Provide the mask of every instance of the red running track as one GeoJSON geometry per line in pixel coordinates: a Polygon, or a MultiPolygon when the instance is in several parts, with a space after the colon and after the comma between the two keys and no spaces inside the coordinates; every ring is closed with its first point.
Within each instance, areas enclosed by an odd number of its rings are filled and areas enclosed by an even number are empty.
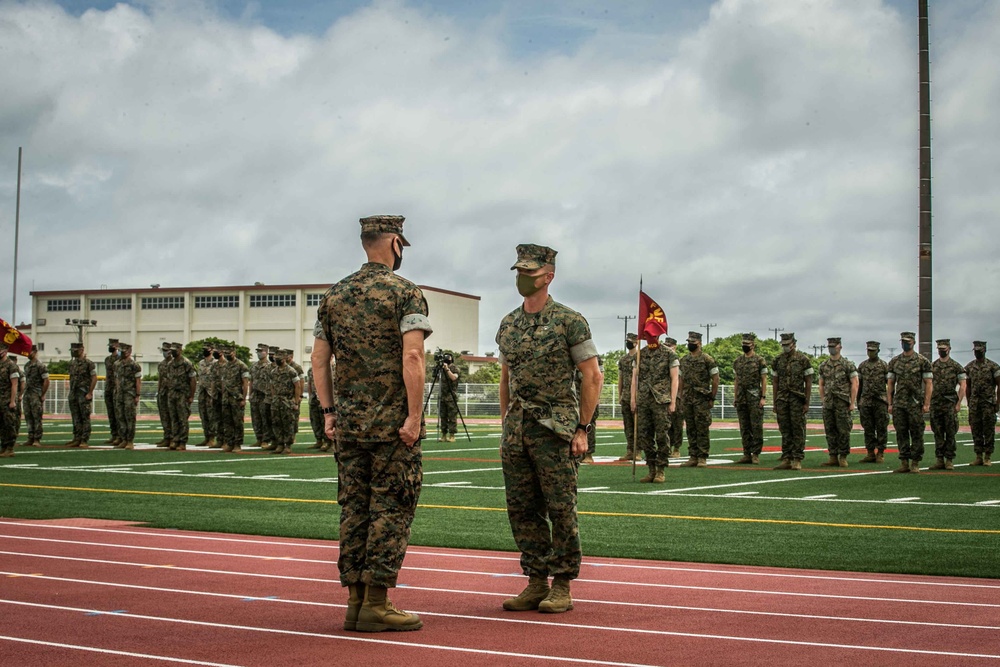
{"type": "Polygon", "coordinates": [[[341,630],[346,594],[337,581],[335,542],[148,529],[121,522],[0,520],[0,666],[154,665],[165,664],[265,666],[304,665],[398,665],[438,667],[481,665],[831,665],[947,665],[1000,664],[1000,580],[905,576],[595,558],[586,558],[581,576],[572,586],[576,610],[560,615],[503,612],[500,601],[523,587],[516,554],[410,547],[394,602],[424,618],[424,630],[406,633],[351,633],[341,630]]]}

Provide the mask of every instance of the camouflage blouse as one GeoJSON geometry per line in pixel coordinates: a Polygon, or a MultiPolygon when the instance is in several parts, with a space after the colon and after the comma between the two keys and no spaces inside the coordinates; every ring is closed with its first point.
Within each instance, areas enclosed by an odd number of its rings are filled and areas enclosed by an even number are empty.
{"type": "Polygon", "coordinates": [[[859,376],[854,363],[846,358],[842,357],[836,360],[828,358],[819,365],[819,375],[823,382],[824,395],[823,400],[824,404],[828,406],[833,405],[836,400],[845,403],[850,403],[851,389],[851,379],[859,376]]]}
{"type": "Polygon", "coordinates": [[[895,384],[894,389],[893,404],[908,407],[915,407],[923,405],[924,395],[924,380],[933,378],[931,362],[921,354],[915,352],[911,355],[899,354],[888,363],[887,379],[894,379],[895,384]]]}
{"type": "Polygon", "coordinates": [[[933,404],[955,404],[958,400],[958,387],[961,381],[967,378],[965,369],[954,359],[943,359],[939,358],[932,363],[933,387],[931,400],[933,404]]]}
{"type": "Polygon", "coordinates": [[[1000,379],[1000,365],[987,358],[981,361],[975,360],[966,365],[965,370],[968,376],[967,393],[970,407],[995,406],[996,400],[996,384],[1000,379]]]}
{"type": "Polygon", "coordinates": [[[878,402],[887,403],[887,389],[886,385],[887,363],[879,359],[867,359],[858,366],[859,385],[858,398],[858,405],[870,405],[878,402]]]}
{"type": "Polygon", "coordinates": [[[772,371],[775,400],[788,400],[794,398],[805,400],[805,387],[806,379],[814,374],[811,362],[808,356],[797,350],[782,353],[772,361],[772,371]]]}
{"type": "MultiPolygon", "coordinates": [[[[659,345],[655,348],[648,346],[642,349],[639,354],[639,371],[637,379],[637,402],[650,399],[659,404],[669,404],[671,400],[671,377],[670,372],[672,368],[679,367],[681,363],[676,353],[663,345],[659,345]]],[[[631,385],[631,377],[626,379],[631,385]]]]}

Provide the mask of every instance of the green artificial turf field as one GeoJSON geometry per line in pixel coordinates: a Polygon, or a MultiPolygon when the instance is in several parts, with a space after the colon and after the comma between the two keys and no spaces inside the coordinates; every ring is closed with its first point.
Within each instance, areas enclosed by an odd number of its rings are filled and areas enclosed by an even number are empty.
{"type": "MultiPolygon", "coordinates": [[[[890,474],[898,460],[888,453],[884,465],[857,464],[863,453],[861,431],[855,427],[851,468],[819,468],[827,457],[822,432],[809,431],[804,471],[771,471],[777,461],[778,433],[768,430],[760,467],[733,465],[741,452],[738,432],[725,427],[712,431],[712,463],[707,469],[669,467],[664,485],[633,482],[631,466],[613,461],[624,452],[624,435],[616,428],[598,429],[597,464],[580,466],[580,526],[585,555],[846,570],[1000,577],[1000,468],[968,468],[972,458],[970,436],[960,433],[956,471],[900,475],[890,474]]],[[[137,521],[154,527],[329,539],[337,538],[336,463],[331,455],[274,456],[248,446],[241,455],[190,446],[185,453],[152,448],[123,451],[99,447],[74,451],[55,446],[70,439],[68,422],[49,421],[43,449],[16,447],[16,457],[0,460],[0,517],[36,519],[82,517],[137,521]]],[[[470,441],[462,434],[456,444],[424,440],[424,485],[412,533],[412,544],[515,551],[506,517],[497,425],[469,425],[470,441]]],[[[161,437],[157,422],[139,422],[137,443],[151,444],[161,437]]],[[[305,455],[314,438],[303,421],[295,451],[305,455]]],[[[106,422],[95,422],[92,444],[108,438],[106,422]]],[[[933,462],[933,437],[924,437],[929,453],[923,463],[933,462]]],[[[646,473],[640,465],[635,479],[646,473]]]]}

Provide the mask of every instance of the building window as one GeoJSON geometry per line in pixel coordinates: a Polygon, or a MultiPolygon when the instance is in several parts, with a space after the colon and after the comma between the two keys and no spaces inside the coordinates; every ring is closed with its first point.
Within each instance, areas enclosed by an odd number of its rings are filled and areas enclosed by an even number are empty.
{"type": "Polygon", "coordinates": [[[261,307],[291,307],[296,305],[296,294],[265,294],[263,295],[250,295],[250,308],[261,307]]]}
{"type": "Polygon", "coordinates": [[[77,299],[51,299],[47,301],[47,312],[61,312],[80,311],[80,299],[76,298],[77,299]]]}
{"type": "Polygon", "coordinates": [[[223,295],[221,296],[195,296],[194,308],[202,308],[239,308],[239,295],[223,295]]]}
{"type": "Polygon", "coordinates": [[[90,309],[95,311],[132,310],[132,299],[129,297],[113,297],[111,298],[95,298],[90,300],[90,309]]]}
{"type": "Polygon", "coordinates": [[[324,295],[316,293],[317,294],[307,294],[307,307],[318,307],[320,304],[324,295]]]}
{"type": "Polygon", "coordinates": [[[184,308],[184,296],[158,296],[156,297],[141,297],[141,309],[179,309],[184,308]]]}

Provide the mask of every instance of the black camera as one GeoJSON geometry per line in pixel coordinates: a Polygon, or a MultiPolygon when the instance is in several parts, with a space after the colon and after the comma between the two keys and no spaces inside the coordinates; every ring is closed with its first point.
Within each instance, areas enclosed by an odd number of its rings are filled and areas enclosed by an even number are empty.
{"type": "Polygon", "coordinates": [[[434,359],[435,363],[439,365],[444,364],[449,364],[453,363],[453,358],[451,354],[443,352],[439,347],[434,353],[434,359]]]}

